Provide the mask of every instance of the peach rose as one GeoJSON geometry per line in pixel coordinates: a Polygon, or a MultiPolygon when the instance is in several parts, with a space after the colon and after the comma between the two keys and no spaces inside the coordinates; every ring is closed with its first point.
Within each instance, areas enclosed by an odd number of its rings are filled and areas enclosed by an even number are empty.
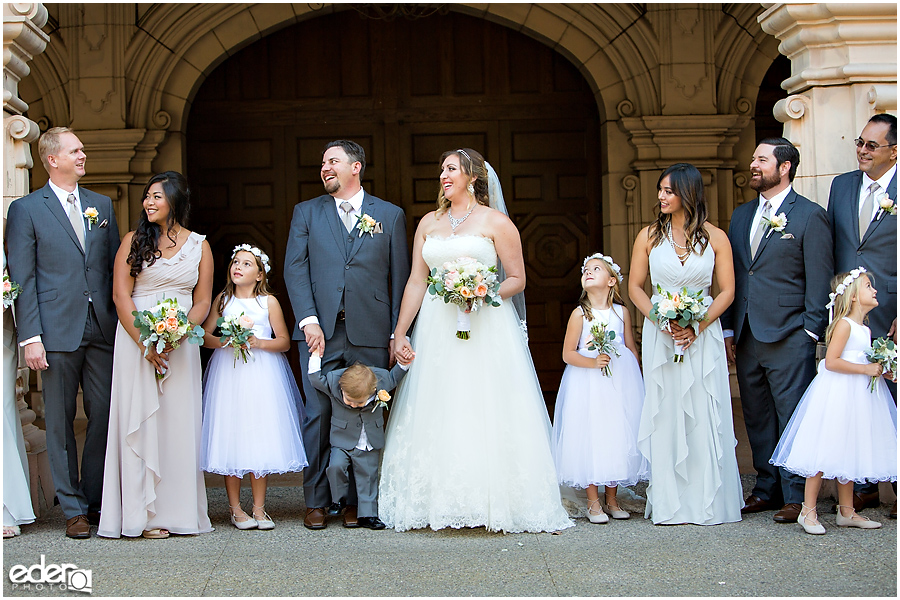
{"type": "Polygon", "coordinates": [[[467,299],[472,298],[474,294],[473,293],[469,288],[464,286],[459,291],[462,296],[467,299]]]}
{"type": "Polygon", "coordinates": [[[177,318],[171,317],[165,320],[165,329],[171,332],[177,331],[178,327],[178,322],[177,318]]]}
{"type": "Polygon", "coordinates": [[[6,292],[10,292],[12,288],[10,281],[3,281],[3,291],[6,292]]]}
{"type": "Polygon", "coordinates": [[[483,298],[487,295],[488,289],[487,285],[483,283],[479,283],[476,287],[475,291],[475,295],[481,298],[483,298]]]}
{"type": "Polygon", "coordinates": [[[160,321],[155,324],[155,331],[157,334],[161,334],[165,332],[166,328],[166,324],[164,321],[160,321]]]}
{"type": "Polygon", "coordinates": [[[246,315],[241,315],[238,320],[238,324],[243,328],[249,330],[253,328],[254,324],[254,320],[250,317],[246,315]]]}
{"type": "Polygon", "coordinates": [[[383,389],[378,391],[377,398],[378,396],[378,401],[383,402],[387,402],[391,399],[391,395],[385,390],[383,389]]]}
{"type": "Polygon", "coordinates": [[[178,313],[177,309],[173,308],[168,308],[166,312],[166,317],[169,318],[176,318],[178,314],[178,313]]]}

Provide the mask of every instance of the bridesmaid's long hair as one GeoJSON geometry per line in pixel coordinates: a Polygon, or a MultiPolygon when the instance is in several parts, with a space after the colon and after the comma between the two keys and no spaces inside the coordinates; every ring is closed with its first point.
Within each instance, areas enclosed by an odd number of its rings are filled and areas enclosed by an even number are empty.
{"type": "MultiPolygon", "coordinates": [[[[695,252],[695,246],[699,244],[700,248],[699,254],[703,254],[709,242],[709,236],[704,227],[706,221],[708,217],[708,208],[701,174],[693,165],[686,163],[677,163],[666,169],[659,178],[657,185],[657,192],[661,190],[661,183],[668,175],[673,193],[680,198],[685,215],[684,224],[684,231],[686,239],[686,245],[690,252],[695,252]]],[[[671,225],[671,215],[665,214],[659,208],[656,220],[651,226],[649,232],[654,247],[663,243],[666,238],[666,232],[671,225]]]]}
{"type": "MultiPolygon", "coordinates": [[[[173,171],[167,171],[156,175],[151,178],[144,189],[142,200],[147,197],[150,187],[158,182],[162,184],[163,192],[170,210],[167,220],[167,237],[172,243],[171,247],[177,246],[177,237],[172,237],[172,228],[176,223],[183,227],[187,226],[190,209],[190,190],[186,178],[180,173],[173,171]]],[[[131,266],[130,271],[131,276],[136,278],[145,266],[149,267],[154,264],[161,255],[159,248],[160,226],[149,221],[145,210],[141,209],[137,227],[133,236],[127,262],[131,266]]]]}
{"type": "MultiPolygon", "coordinates": [[[[472,148],[463,148],[444,152],[440,160],[440,166],[450,155],[458,155],[461,171],[470,177],[475,175],[476,179],[473,183],[474,197],[478,204],[489,206],[488,181],[488,174],[483,156],[472,148]]],[[[450,201],[444,197],[443,187],[440,186],[437,202],[436,216],[439,217],[450,209],[450,201]]]]}

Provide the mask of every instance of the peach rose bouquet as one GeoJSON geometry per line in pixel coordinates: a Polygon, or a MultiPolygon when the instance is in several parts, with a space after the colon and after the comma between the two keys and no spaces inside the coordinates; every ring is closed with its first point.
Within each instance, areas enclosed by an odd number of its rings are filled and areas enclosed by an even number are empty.
{"type": "Polygon", "coordinates": [[[222,334],[219,340],[222,344],[232,347],[234,351],[234,366],[236,366],[236,362],[239,356],[247,364],[248,358],[252,358],[252,352],[247,345],[249,339],[253,334],[254,320],[242,312],[238,315],[234,315],[227,317],[219,317],[216,324],[222,334]]]}
{"type": "Polygon", "coordinates": [[[7,274],[4,274],[2,279],[3,287],[3,308],[5,309],[11,306],[20,293],[22,288],[15,282],[11,280],[7,274]]]}
{"type": "MultiPolygon", "coordinates": [[[[134,325],[140,332],[140,342],[145,347],[144,355],[146,357],[152,344],[158,353],[162,353],[168,344],[173,349],[177,348],[186,336],[189,343],[199,344],[203,342],[204,330],[198,325],[192,324],[187,317],[187,311],[179,305],[176,298],[164,298],[157,305],[148,310],[140,311],[136,310],[131,313],[135,316],[134,325]]],[[[161,378],[165,375],[157,373],[157,378],[161,378]]]]}
{"type": "Polygon", "coordinates": [[[483,305],[498,307],[503,303],[499,293],[500,283],[496,266],[488,266],[470,257],[462,257],[443,264],[440,269],[433,268],[427,280],[429,293],[434,298],[443,297],[445,303],[454,303],[457,307],[457,338],[467,340],[470,336],[470,312],[476,312],[483,305]]]}

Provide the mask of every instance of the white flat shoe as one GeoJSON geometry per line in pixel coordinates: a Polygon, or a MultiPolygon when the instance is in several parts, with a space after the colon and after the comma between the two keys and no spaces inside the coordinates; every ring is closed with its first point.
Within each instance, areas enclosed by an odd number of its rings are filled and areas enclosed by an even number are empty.
{"type": "Polygon", "coordinates": [[[588,518],[591,523],[599,524],[603,524],[608,522],[609,516],[604,512],[599,500],[599,499],[589,504],[588,509],[588,518]],[[600,512],[595,514],[592,509],[595,504],[600,512]]]}
{"type": "Polygon", "coordinates": [[[630,518],[630,513],[621,509],[617,504],[615,508],[611,508],[609,503],[607,502],[605,506],[606,512],[614,519],[621,520],[625,520],[630,518]]]}
{"type": "Polygon", "coordinates": [[[264,511],[264,507],[258,507],[254,506],[253,514],[258,526],[258,529],[263,530],[269,530],[274,529],[275,525],[273,521],[269,515],[264,511]],[[263,518],[261,519],[255,516],[258,512],[262,512],[263,518]]]}
{"type": "Polygon", "coordinates": [[[851,507],[838,505],[838,511],[836,515],[836,524],[841,527],[855,527],[865,529],[874,529],[881,528],[883,524],[871,520],[859,514],[851,507]],[[847,508],[851,510],[851,515],[848,517],[844,517],[841,510],[843,508],[847,508]],[[854,517],[858,517],[858,519],[854,519],[854,517]]]}
{"type": "Polygon", "coordinates": [[[238,507],[231,507],[231,522],[237,529],[242,530],[247,530],[259,527],[258,526],[258,521],[248,515],[246,516],[246,520],[238,521],[234,514],[236,509],[240,509],[239,505],[238,507]]]}
{"type": "Polygon", "coordinates": [[[801,513],[798,517],[797,522],[802,526],[806,533],[816,535],[822,535],[826,533],[824,526],[819,523],[816,517],[816,509],[807,507],[805,504],[801,504],[802,508],[801,513]],[[807,520],[807,517],[811,517],[814,523],[810,524],[807,520]],[[803,514],[803,509],[807,510],[807,512],[803,514]]]}

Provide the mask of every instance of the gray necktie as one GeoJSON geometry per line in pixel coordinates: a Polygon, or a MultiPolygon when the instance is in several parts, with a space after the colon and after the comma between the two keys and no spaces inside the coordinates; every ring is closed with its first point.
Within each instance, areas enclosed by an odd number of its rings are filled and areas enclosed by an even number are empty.
{"type": "Polygon", "coordinates": [[[68,206],[67,212],[71,224],[83,250],[85,248],[84,235],[84,226],[82,220],[82,215],[80,215],[75,204],[76,200],[75,195],[70,193],[67,198],[68,206]]]}
{"type": "Polygon", "coordinates": [[[868,189],[869,192],[864,201],[860,210],[859,217],[859,238],[862,240],[869,225],[872,219],[872,216],[874,200],[875,195],[880,188],[879,184],[877,182],[873,182],[868,189]]]}
{"type": "Polygon", "coordinates": [[[356,219],[352,215],[353,207],[350,202],[345,201],[340,204],[341,213],[341,218],[348,233],[351,232],[355,224],[356,219]]]}
{"type": "Polygon", "coordinates": [[[765,232],[768,228],[768,225],[762,221],[771,217],[771,204],[767,199],[763,206],[760,222],[758,225],[751,242],[751,258],[755,258],[755,255],[765,232]]]}

